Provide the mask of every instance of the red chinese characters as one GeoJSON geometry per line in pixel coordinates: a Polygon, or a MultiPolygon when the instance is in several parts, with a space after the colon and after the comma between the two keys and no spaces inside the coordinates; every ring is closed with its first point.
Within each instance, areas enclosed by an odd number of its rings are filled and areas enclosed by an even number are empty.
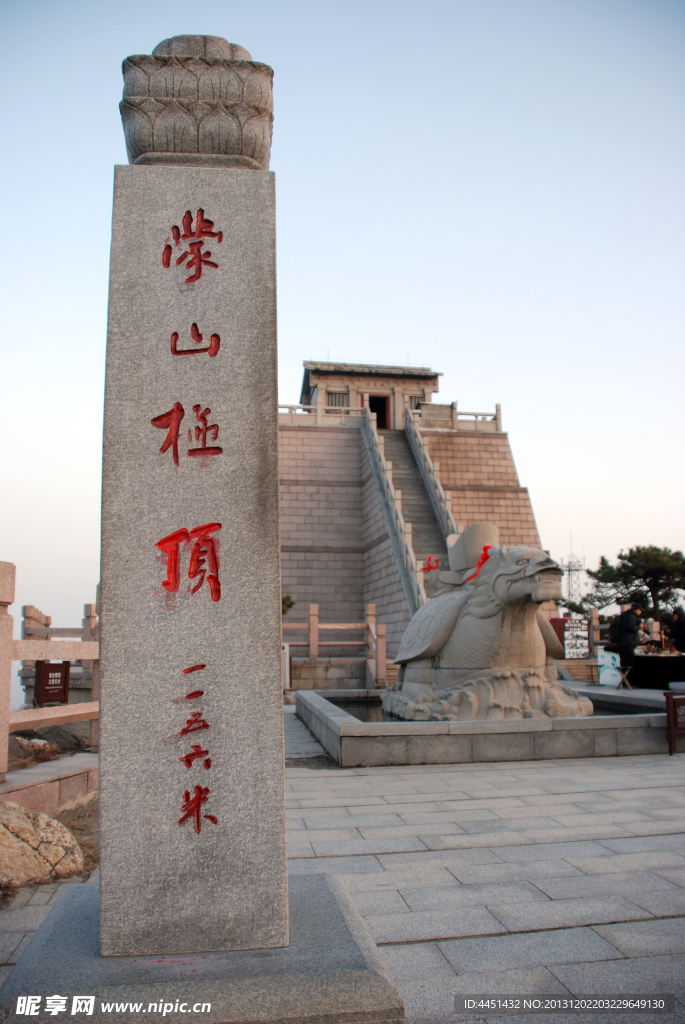
{"type": "MultiPolygon", "coordinates": [[[[171,231],[176,248],[183,248],[182,243],[186,243],[188,248],[175,261],[176,265],[185,265],[185,269],[192,270],[192,274],[186,279],[186,283],[193,283],[201,278],[203,268],[209,267],[217,270],[218,264],[210,260],[212,253],[210,249],[203,252],[204,238],[215,238],[219,245],[223,239],[223,231],[213,231],[214,222],[205,217],[204,210],[200,208],[197,212],[194,228],[191,210],[186,211],[182,220],[182,233],[176,224],[172,226],[171,231]]],[[[174,250],[168,237],[163,252],[162,263],[165,268],[169,268],[174,254],[174,250]]]]}
{"type": "MultiPolygon", "coordinates": [[[[189,789],[184,792],[181,810],[182,815],[178,822],[179,827],[190,819],[194,820],[196,833],[200,835],[203,818],[214,824],[218,824],[218,816],[202,812],[202,808],[209,798],[210,788],[195,784],[192,797],[189,789]]],[[[177,759],[187,770],[191,770],[196,761],[201,760],[204,769],[209,770],[212,765],[209,749],[205,749],[198,743],[192,743],[189,751],[177,759]]],[[[210,726],[202,712],[198,711],[190,714],[186,721],[185,727],[177,734],[178,739],[196,731],[208,730],[210,726]]],[[[174,704],[189,700],[195,700],[204,696],[204,690],[197,690],[173,699],[174,704]]],[[[184,674],[192,673],[206,669],[206,664],[199,663],[182,670],[184,674]]],[[[165,745],[173,738],[169,737],[165,745]]]]}
{"type": "MultiPolygon", "coordinates": [[[[193,410],[200,425],[195,427],[195,440],[200,442],[200,447],[187,450],[187,456],[213,456],[222,454],[223,450],[220,446],[207,446],[207,440],[208,434],[211,441],[216,441],[219,433],[219,427],[215,424],[208,425],[207,418],[211,411],[210,407],[203,410],[200,404],[193,405],[193,410]]],[[[188,441],[192,442],[190,430],[188,430],[188,441]]]]}
{"type": "Polygon", "coordinates": [[[160,429],[168,429],[169,432],[164,442],[159,450],[160,454],[164,454],[170,447],[172,450],[172,454],[174,465],[179,467],[178,442],[180,424],[185,415],[185,411],[183,406],[180,402],[176,402],[171,410],[159,416],[155,417],[151,420],[152,425],[160,429]]]}
{"type": "Polygon", "coordinates": [[[221,586],[219,578],[219,561],[217,540],[210,535],[222,529],[221,523],[209,523],[191,530],[181,529],[157,542],[156,547],[167,555],[167,576],[161,586],[169,593],[177,592],[180,587],[180,547],[194,541],[191,552],[188,569],[188,578],[192,580],[200,580],[189,590],[192,595],[202,587],[206,577],[209,588],[211,600],[217,602],[221,597],[221,586]]]}
{"type": "MultiPolygon", "coordinates": [[[[219,425],[208,423],[208,417],[212,409],[208,407],[203,409],[201,404],[197,404],[192,407],[199,425],[195,427],[195,440],[200,442],[199,447],[189,448],[186,452],[186,456],[199,456],[209,458],[223,454],[223,449],[219,446],[207,444],[207,437],[211,441],[216,441],[219,434],[219,425]]],[[[180,425],[185,415],[185,410],[181,402],[176,402],[171,410],[153,418],[151,424],[160,429],[166,429],[170,432],[159,450],[161,454],[165,454],[171,447],[174,465],[179,467],[179,441],[180,425]]],[[[190,445],[193,441],[193,436],[190,428],[187,432],[187,438],[190,445]]]]}
{"type": "MultiPolygon", "coordinates": [[[[191,354],[201,354],[206,353],[211,358],[215,357],[219,351],[221,339],[219,334],[212,333],[209,346],[202,348],[178,349],[179,332],[173,332],[170,341],[170,349],[173,356],[183,356],[191,354]]],[[[192,340],[198,345],[202,344],[204,335],[199,331],[198,323],[192,322],[190,331],[192,340]]]]}
{"type": "Polygon", "coordinates": [[[210,728],[210,724],[206,721],[201,712],[193,712],[186,721],[186,724],[179,733],[180,738],[193,732],[205,730],[210,728]]]}
{"type": "Polygon", "coordinates": [[[206,803],[210,793],[209,787],[205,787],[198,785],[194,785],[194,795],[191,797],[189,790],[185,791],[181,810],[182,816],[177,823],[182,826],[188,819],[193,818],[195,822],[195,832],[201,834],[201,818],[203,817],[214,824],[218,823],[217,816],[210,814],[202,814],[202,807],[206,803]]]}
{"type": "Polygon", "coordinates": [[[200,758],[204,758],[203,766],[207,771],[211,766],[211,758],[208,756],[209,752],[208,750],[203,750],[199,744],[191,744],[191,751],[178,759],[180,761],[185,764],[186,769],[190,769],[194,761],[200,758]]]}

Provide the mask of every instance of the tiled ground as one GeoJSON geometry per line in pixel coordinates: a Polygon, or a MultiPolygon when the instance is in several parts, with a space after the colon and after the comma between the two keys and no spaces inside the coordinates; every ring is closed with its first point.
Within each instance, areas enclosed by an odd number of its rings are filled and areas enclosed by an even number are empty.
{"type": "MultiPolygon", "coordinates": [[[[287,769],[290,871],[294,873],[328,871],[340,875],[365,918],[401,990],[411,1023],[455,1021],[454,994],[676,994],[685,1003],[685,755],[644,757],[338,770],[287,769]]],[[[524,1018],[531,1021],[633,1022],[662,1019],[641,1014],[581,1017],[575,1014],[524,1018]]]]}
{"type": "Polygon", "coordinates": [[[99,880],[97,870],[87,880],[76,878],[63,882],[19,889],[13,897],[0,908],[0,976],[0,985],[4,984],[14,965],[23,952],[62,890],[66,886],[85,882],[95,883],[99,880]]]}
{"type": "MultiPolygon", "coordinates": [[[[404,997],[410,1024],[447,1024],[455,1019],[454,994],[675,994],[680,1001],[678,1020],[685,1018],[685,755],[644,757],[336,770],[296,768],[286,770],[290,873],[328,871],[340,876],[363,914],[404,997]]],[[[61,885],[22,889],[0,912],[0,983],[57,897],[61,885]]],[[[628,1024],[674,1019],[669,1015],[567,1015],[484,1018],[534,1024],[628,1024]]],[[[289,757],[319,757],[322,748],[286,707],[286,752],[289,757]]]]}

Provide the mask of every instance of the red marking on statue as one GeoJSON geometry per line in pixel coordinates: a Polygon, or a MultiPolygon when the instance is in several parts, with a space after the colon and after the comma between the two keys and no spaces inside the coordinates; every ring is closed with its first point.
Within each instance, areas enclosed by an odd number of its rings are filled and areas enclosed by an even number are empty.
{"type": "Polygon", "coordinates": [[[489,558],[489,551],[493,545],[488,544],[483,547],[483,550],[475,572],[472,576],[471,576],[464,582],[468,582],[476,578],[485,563],[489,558]]]}
{"type": "Polygon", "coordinates": [[[171,446],[174,465],[179,467],[178,442],[180,424],[185,414],[184,407],[180,402],[176,402],[171,410],[159,416],[155,417],[151,420],[151,424],[160,429],[169,429],[168,435],[160,449],[160,454],[164,454],[171,446]]]}
{"type": "Polygon", "coordinates": [[[155,544],[167,557],[167,576],[161,586],[169,593],[177,592],[180,587],[180,544],[189,544],[192,539],[195,543],[192,548],[188,570],[188,578],[194,580],[199,578],[199,582],[189,590],[191,594],[196,593],[202,586],[206,578],[209,587],[210,597],[213,602],[218,602],[221,597],[221,588],[219,573],[218,541],[209,535],[222,529],[222,523],[209,523],[190,530],[180,529],[155,544]]]}
{"type": "Polygon", "coordinates": [[[171,260],[173,252],[172,246],[167,243],[164,248],[163,252],[162,261],[164,267],[168,269],[171,265],[171,260]]]}
{"type": "MultiPolygon", "coordinates": [[[[206,353],[211,358],[215,357],[219,351],[221,339],[219,335],[215,333],[211,334],[210,343],[208,347],[196,349],[192,348],[188,349],[178,349],[179,336],[178,332],[173,332],[170,341],[170,347],[172,355],[179,356],[183,356],[189,354],[201,354],[206,353]]],[[[191,324],[191,337],[197,344],[201,344],[203,340],[203,335],[199,330],[197,323],[191,324]]]]}
{"type": "Polygon", "coordinates": [[[193,405],[193,410],[200,425],[195,427],[195,440],[200,442],[200,447],[188,450],[186,454],[189,456],[213,456],[222,454],[223,448],[216,446],[207,446],[207,438],[208,434],[211,441],[216,441],[219,433],[219,429],[218,425],[208,425],[207,418],[211,411],[210,407],[203,410],[201,404],[193,405]]]}
{"type": "Polygon", "coordinates": [[[221,596],[221,587],[219,579],[219,561],[216,540],[208,535],[221,529],[221,523],[209,523],[190,531],[190,538],[196,540],[191,553],[188,575],[191,580],[199,577],[199,581],[191,590],[192,595],[203,585],[206,576],[210,592],[211,601],[218,602],[221,596]]]}
{"type": "Polygon", "coordinates": [[[428,572],[433,570],[439,567],[438,559],[433,556],[429,556],[426,567],[421,568],[420,571],[424,572],[428,572]]]}
{"type": "Polygon", "coordinates": [[[193,673],[200,670],[204,670],[206,668],[206,664],[198,664],[193,666],[183,669],[183,674],[188,674],[193,673]]]}
{"type": "Polygon", "coordinates": [[[212,763],[211,758],[207,757],[203,762],[203,767],[207,770],[211,769],[211,765],[212,763]]]}
{"type": "Polygon", "coordinates": [[[186,768],[190,769],[194,761],[199,758],[205,757],[209,754],[209,750],[203,750],[199,744],[191,744],[191,751],[178,759],[180,762],[184,763],[186,768]]]}
{"type": "Polygon", "coordinates": [[[178,733],[179,738],[197,731],[202,731],[210,728],[210,726],[203,717],[201,712],[193,712],[186,721],[186,724],[182,730],[178,733]]]}
{"type": "Polygon", "coordinates": [[[207,814],[202,814],[202,807],[207,801],[210,794],[210,787],[203,787],[199,785],[195,785],[193,798],[188,790],[184,792],[183,802],[181,810],[183,815],[178,821],[178,825],[183,825],[188,819],[192,817],[195,823],[195,830],[198,835],[201,831],[201,817],[205,818],[214,824],[218,824],[218,820],[215,815],[207,814]]]}

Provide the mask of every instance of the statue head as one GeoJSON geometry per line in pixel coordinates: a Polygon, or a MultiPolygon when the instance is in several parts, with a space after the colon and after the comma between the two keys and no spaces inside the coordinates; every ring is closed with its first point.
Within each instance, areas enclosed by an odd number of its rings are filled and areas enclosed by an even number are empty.
{"type": "Polygon", "coordinates": [[[479,568],[469,582],[474,588],[473,598],[477,604],[478,599],[487,596],[489,605],[495,604],[500,607],[527,603],[540,604],[547,601],[561,600],[561,586],[562,572],[560,566],[541,549],[524,546],[513,546],[497,545],[484,547],[479,568]]]}

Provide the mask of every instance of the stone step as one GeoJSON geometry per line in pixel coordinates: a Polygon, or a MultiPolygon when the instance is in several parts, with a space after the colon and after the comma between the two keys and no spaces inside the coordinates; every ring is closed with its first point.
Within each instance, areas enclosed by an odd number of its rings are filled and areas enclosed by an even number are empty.
{"type": "Polygon", "coordinates": [[[415,557],[419,560],[425,562],[431,557],[437,557],[442,565],[447,565],[447,555],[445,541],[404,431],[383,431],[385,456],[387,461],[392,463],[392,479],[395,489],[401,491],[401,506],[403,517],[412,527],[412,541],[415,557]]]}

